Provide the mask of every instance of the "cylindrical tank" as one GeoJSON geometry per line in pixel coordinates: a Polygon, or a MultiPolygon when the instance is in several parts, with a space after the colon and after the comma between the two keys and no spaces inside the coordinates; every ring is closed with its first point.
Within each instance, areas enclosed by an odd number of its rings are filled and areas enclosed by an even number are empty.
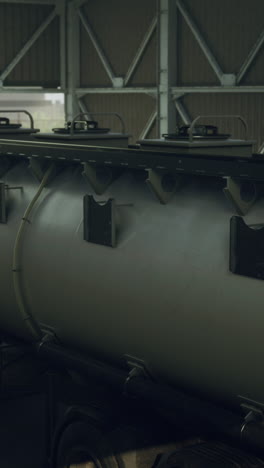
{"type": "MultiPolygon", "coordinates": [[[[39,321],[53,327],[63,344],[120,366],[127,354],[144,360],[156,378],[205,394],[239,403],[238,395],[264,402],[264,379],[260,365],[264,357],[263,339],[264,321],[263,311],[264,289],[262,281],[232,274],[229,270],[229,223],[234,211],[223,195],[220,181],[216,179],[191,177],[166,205],[161,205],[152,194],[143,179],[133,172],[124,173],[102,196],[94,196],[97,200],[104,201],[114,197],[119,217],[119,228],[117,246],[113,248],[86,242],[83,238],[83,196],[94,192],[82,176],[80,167],[69,167],[60,172],[47,187],[32,216],[23,236],[21,266],[21,277],[25,299],[30,310],[39,321]]],[[[29,335],[17,309],[12,278],[12,254],[17,230],[26,207],[36,192],[38,184],[29,170],[27,162],[19,162],[2,179],[10,186],[23,186],[23,192],[9,190],[8,223],[0,226],[1,261],[0,266],[0,327],[4,330],[25,338],[29,335]]],[[[263,223],[263,202],[259,201],[245,218],[247,223],[263,223]]]]}

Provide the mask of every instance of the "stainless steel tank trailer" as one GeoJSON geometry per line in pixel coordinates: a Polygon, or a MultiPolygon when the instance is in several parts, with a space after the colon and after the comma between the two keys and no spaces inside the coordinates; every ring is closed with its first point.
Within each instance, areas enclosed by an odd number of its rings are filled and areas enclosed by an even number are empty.
{"type": "MultiPolygon", "coordinates": [[[[174,465],[183,466],[184,460],[190,460],[190,466],[212,466],[206,458],[210,452],[216,464],[225,452],[223,466],[231,466],[237,456],[243,466],[254,466],[256,454],[264,452],[263,416],[264,394],[264,378],[260,369],[263,356],[264,242],[262,189],[264,181],[263,155],[253,153],[253,141],[247,139],[247,125],[239,115],[246,132],[245,140],[236,140],[218,132],[217,127],[200,125],[200,116],[189,126],[180,128],[176,135],[168,134],[159,139],[142,140],[130,147],[123,120],[116,114],[123,130],[114,134],[107,128],[102,129],[85,114],[80,114],[62,129],[56,129],[50,134],[42,134],[34,129],[32,117],[30,130],[15,127],[5,118],[0,118],[0,242],[2,255],[0,266],[1,332],[26,341],[39,357],[82,376],[89,386],[107,387],[109,395],[124,395],[160,409],[173,420],[187,420],[226,436],[236,444],[242,441],[252,455],[241,454],[241,449],[207,442],[189,446],[173,454],[174,465]]],[[[56,467],[63,463],[57,447],[73,446],[61,428],[54,437],[53,463],[56,467]]],[[[94,462],[95,466],[114,466],[108,461],[94,462]]],[[[158,466],[168,466],[169,458],[161,458],[158,466]]],[[[75,449],[82,436],[75,431],[75,449]]],[[[115,399],[104,397],[110,408],[115,399]]],[[[79,406],[82,424],[88,424],[79,406]]],[[[77,425],[75,415],[70,422],[77,425]]]]}

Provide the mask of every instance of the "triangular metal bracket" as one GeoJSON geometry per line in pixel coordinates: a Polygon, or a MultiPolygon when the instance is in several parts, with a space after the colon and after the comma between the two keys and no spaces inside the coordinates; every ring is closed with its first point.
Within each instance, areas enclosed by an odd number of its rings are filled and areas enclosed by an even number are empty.
{"type": "Polygon", "coordinates": [[[232,204],[236,211],[238,215],[242,216],[246,215],[258,198],[259,194],[259,188],[256,183],[252,181],[242,180],[235,179],[231,177],[226,177],[226,186],[223,190],[226,197],[232,204]]]}
{"type": "Polygon", "coordinates": [[[148,169],[148,178],[145,180],[148,186],[161,204],[167,204],[172,197],[176,190],[180,188],[183,181],[183,176],[175,175],[157,171],[152,169],[148,169]]]}
{"type": "Polygon", "coordinates": [[[103,166],[93,166],[88,163],[83,163],[83,170],[82,174],[89,183],[97,195],[100,195],[104,193],[108,187],[112,184],[115,179],[119,177],[121,173],[120,170],[114,168],[103,166]]]}
{"type": "MultiPolygon", "coordinates": [[[[47,165],[47,161],[31,157],[29,167],[31,171],[38,181],[41,182],[49,166],[49,162],[47,165]]],[[[54,178],[57,172],[56,166],[53,162],[53,169],[50,174],[49,178],[47,182],[48,183],[54,178]]]]}
{"type": "Polygon", "coordinates": [[[130,396],[131,398],[131,395],[129,391],[129,385],[131,381],[135,378],[141,378],[150,380],[154,381],[151,373],[145,361],[143,361],[143,360],[130,355],[125,354],[127,355],[124,355],[124,359],[126,363],[126,365],[129,371],[128,375],[125,381],[124,386],[123,392],[125,396],[130,396]]]}
{"type": "Polygon", "coordinates": [[[5,157],[1,157],[0,168],[0,178],[2,178],[11,167],[12,165],[12,163],[10,159],[5,157]]]}
{"type": "Polygon", "coordinates": [[[263,424],[264,418],[264,407],[263,403],[258,402],[254,400],[249,399],[240,395],[238,395],[238,397],[241,401],[241,405],[240,405],[242,410],[245,414],[244,421],[241,428],[241,436],[243,436],[248,424],[253,423],[258,423],[263,424]]]}

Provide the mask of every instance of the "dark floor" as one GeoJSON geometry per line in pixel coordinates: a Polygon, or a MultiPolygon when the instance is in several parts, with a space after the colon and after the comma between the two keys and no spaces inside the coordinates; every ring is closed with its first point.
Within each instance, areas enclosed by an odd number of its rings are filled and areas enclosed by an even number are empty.
{"type": "Polygon", "coordinates": [[[47,387],[45,373],[47,366],[36,361],[28,352],[27,347],[23,344],[15,342],[7,343],[3,341],[0,345],[0,409],[1,413],[0,426],[0,468],[48,468],[48,451],[49,443],[48,422],[47,387]]]}
{"type": "Polygon", "coordinates": [[[47,444],[48,442],[46,420],[46,397],[42,394],[38,394],[29,396],[6,398],[1,399],[0,403],[1,411],[0,436],[0,468],[47,468],[47,444]]]}

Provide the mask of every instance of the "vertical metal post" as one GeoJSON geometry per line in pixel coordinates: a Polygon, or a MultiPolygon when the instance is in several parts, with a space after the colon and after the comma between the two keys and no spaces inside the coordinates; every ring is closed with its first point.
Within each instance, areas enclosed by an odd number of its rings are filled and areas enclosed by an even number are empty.
{"type": "Polygon", "coordinates": [[[78,100],[76,96],[76,88],[80,87],[80,21],[78,13],[78,8],[74,1],[67,4],[67,29],[68,33],[67,38],[67,85],[65,99],[65,114],[67,120],[72,120],[75,115],[79,113],[79,107],[78,100]]]}
{"type": "Polygon", "coordinates": [[[176,122],[176,114],[175,107],[172,100],[171,89],[172,86],[176,85],[176,67],[177,53],[176,49],[177,29],[177,12],[175,0],[159,0],[159,72],[158,95],[158,112],[159,130],[160,136],[165,133],[175,130],[176,122]]]}
{"type": "Polygon", "coordinates": [[[60,84],[61,90],[65,92],[66,86],[66,5],[64,0],[56,0],[57,10],[59,14],[60,26],[59,24],[60,30],[60,84]]]}

